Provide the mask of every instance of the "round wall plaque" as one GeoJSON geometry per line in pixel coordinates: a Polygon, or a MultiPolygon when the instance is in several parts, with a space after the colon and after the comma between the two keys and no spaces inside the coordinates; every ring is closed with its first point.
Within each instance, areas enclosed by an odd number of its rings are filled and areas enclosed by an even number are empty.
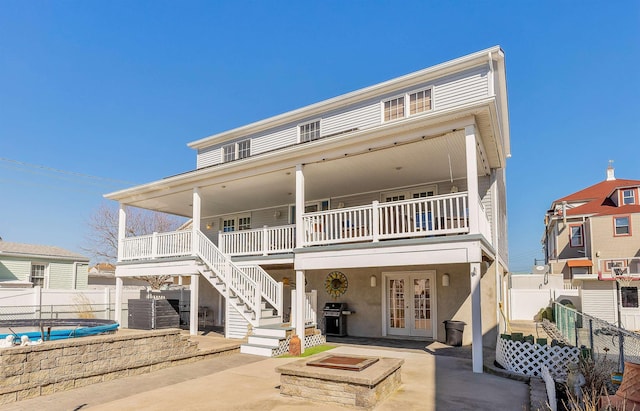
{"type": "Polygon", "coordinates": [[[337,271],[331,271],[327,276],[325,283],[325,288],[328,294],[335,299],[345,293],[348,287],[348,282],[347,278],[343,272],[337,271]]]}

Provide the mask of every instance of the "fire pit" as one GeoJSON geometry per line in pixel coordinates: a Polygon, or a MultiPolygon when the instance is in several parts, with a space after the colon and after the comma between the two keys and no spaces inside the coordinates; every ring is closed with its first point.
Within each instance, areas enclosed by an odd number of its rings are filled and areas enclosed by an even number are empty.
{"type": "Polygon", "coordinates": [[[316,360],[305,359],[292,362],[276,368],[277,372],[281,374],[280,381],[280,390],[281,394],[325,402],[330,402],[364,408],[371,408],[384,399],[391,393],[397,390],[401,384],[401,367],[404,362],[402,359],[367,357],[351,355],[329,355],[316,360]]]}

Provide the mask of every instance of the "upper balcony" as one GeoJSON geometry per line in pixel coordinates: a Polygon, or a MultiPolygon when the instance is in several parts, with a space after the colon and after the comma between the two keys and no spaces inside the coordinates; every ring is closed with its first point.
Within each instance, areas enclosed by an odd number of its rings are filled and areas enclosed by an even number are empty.
{"type": "MultiPolygon", "coordinates": [[[[367,205],[307,213],[302,216],[303,244],[296,245],[296,225],[286,225],[219,233],[218,246],[223,253],[232,256],[264,256],[276,254],[291,253],[297,247],[309,247],[361,242],[373,243],[386,240],[458,235],[469,234],[470,228],[468,201],[468,192],[434,196],[408,200],[380,203],[376,201],[367,205]]],[[[163,233],[140,237],[126,238],[122,243],[121,261],[141,260],[192,255],[190,230],[181,232],[163,233]]],[[[491,239],[491,231],[486,212],[480,203],[478,226],[481,234],[487,239],[491,239]]]]}

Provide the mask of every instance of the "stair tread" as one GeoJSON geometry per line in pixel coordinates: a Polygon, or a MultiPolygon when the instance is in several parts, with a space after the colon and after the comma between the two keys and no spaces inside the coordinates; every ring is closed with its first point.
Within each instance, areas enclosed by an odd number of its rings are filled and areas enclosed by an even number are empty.
{"type": "Polygon", "coordinates": [[[261,348],[273,350],[275,347],[270,346],[266,345],[258,344],[244,343],[246,344],[242,344],[242,346],[253,347],[257,348],[261,348]]]}

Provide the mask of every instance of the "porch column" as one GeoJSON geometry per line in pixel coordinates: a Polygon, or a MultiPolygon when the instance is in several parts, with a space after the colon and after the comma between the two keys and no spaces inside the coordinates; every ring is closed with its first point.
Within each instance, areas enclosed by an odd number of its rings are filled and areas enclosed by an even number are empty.
{"type": "Polygon", "coordinates": [[[306,297],[305,290],[305,271],[301,270],[296,270],[296,293],[295,310],[296,314],[294,326],[297,334],[301,341],[301,353],[303,353],[305,349],[305,301],[306,297]]]}
{"type": "Polygon", "coordinates": [[[118,262],[122,260],[123,254],[123,241],[126,236],[126,208],[125,204],[119,202],[119,218],[118,235],[117,254],[117,258],[118,262]]]}
{"type": "Polygon", "coordinates": [[[296,209],[296,242],[295,247],[302,247],[304,244],[304,226],[302,217],[305,211],[305,185],[303,167],[302,163],[301,164],[296,165],[296,203],[295,201],[296,209]]]}
{"type": "Polygon", "coordinates": [[[190,292],[190,335],[197,335],[198,331],[198,316],[199,298],[199,281],[200,275],[198,274],[191,275],[190,292]]]}
{"type": "Polygon", "coordinates": [[[193,255],[197,255],[198,245],[198,233],[200,232],[201,214],[201,200],[199,187],[195,187],[193,190],[192,213],[192,251],[193,255]]]}
{"type": "Polygon", "coordinates": [[[474,373],[483,373],[483,345],[482,322],[481,299],[481,289],[480,285],[481,273],[480,263],[470,263],[471,302],[472,318],[472,367],[474,373]]]}
{"type": "Polygon", "coordinates": [[[467,189],[468,193],[469,223],[470,234],[479,234],[479,198],[478,183],[477,160],[477,145],[475,127],[474,125],[465,126],[466,158],[467,189]]]}
{"type": "Polygon", "coordinates": [[[122,299],[123,285],[123,281],[122,277],[116,277],[116,284],[115,295],[114,312],[115,310],[114,317],[115,320],[121,327],[122,323],[122,299]]]}

